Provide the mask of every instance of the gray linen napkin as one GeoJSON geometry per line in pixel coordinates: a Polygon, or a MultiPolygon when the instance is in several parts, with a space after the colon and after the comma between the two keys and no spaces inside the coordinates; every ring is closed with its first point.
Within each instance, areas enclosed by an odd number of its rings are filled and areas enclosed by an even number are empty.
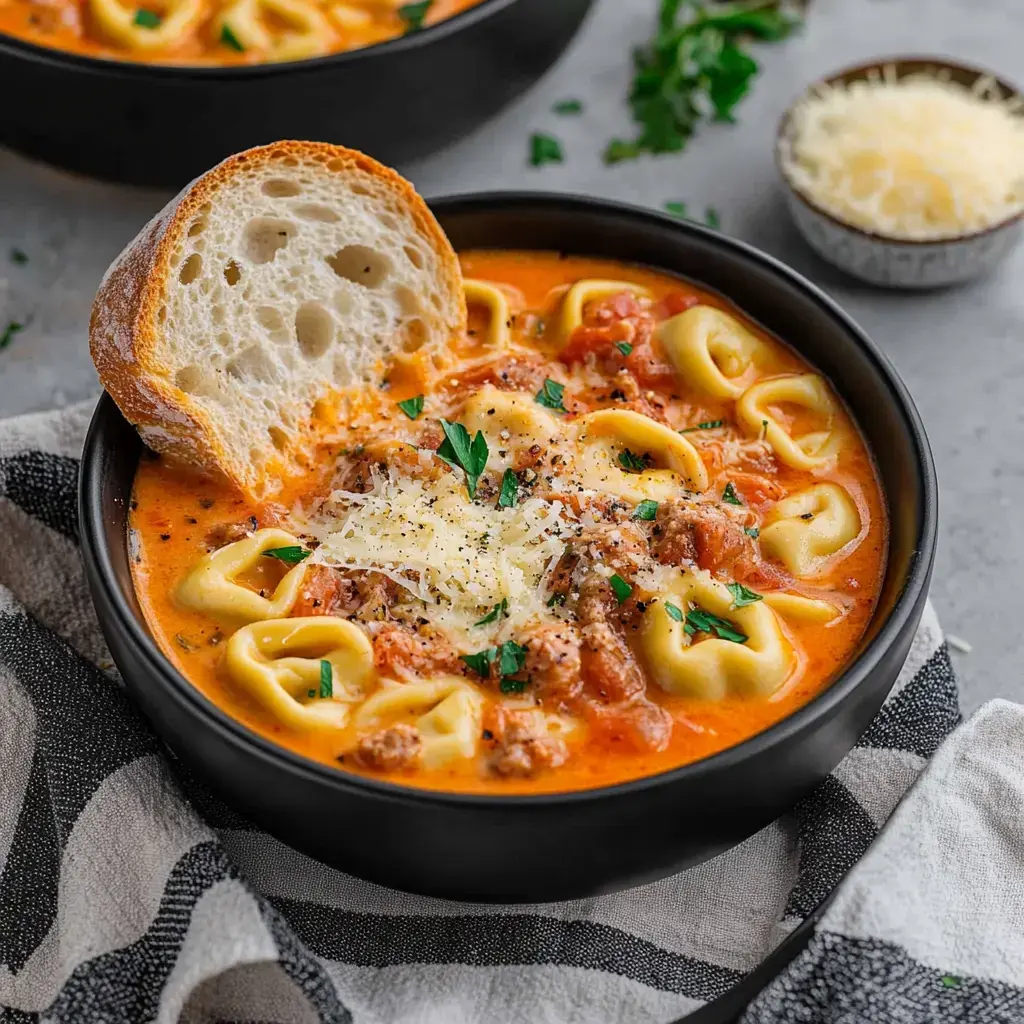
{"type": "MultiPolygon", "coordinates": [[[[851,754],[805,803],[738,847],[697,868],[627,892],[565,903],[524,906],[464,905],[390,891],[321,866],[252,827],[208,796],[164,752],[124,695],[95,624],[78,557],[74,488],[89,407],[79,407],[0,423],[0,1021],[51,1021],[67,1024],[242,1021],[451,1024],[669,1022],[728,992],[816,908],[863,856],[896,805],[959,716],[954,678],[934,613],[928,608],[907,663],[879,716],[851,754]]],[[[763,999],[757,1020],[883,1020],[878,1016],[827,1017],[787,1015],[803,983],[786,981],[763,999]]],[[[836,926],[800,961],[816,986],[836,926]]],[[[936,969],[974,976],[977,960],[951,956],[936,969]]],[[[929,893],[921,892],[917,911],[923,924],[929,893]]],[[[881,939],[903,942],[891,928],[881,939]]]]}

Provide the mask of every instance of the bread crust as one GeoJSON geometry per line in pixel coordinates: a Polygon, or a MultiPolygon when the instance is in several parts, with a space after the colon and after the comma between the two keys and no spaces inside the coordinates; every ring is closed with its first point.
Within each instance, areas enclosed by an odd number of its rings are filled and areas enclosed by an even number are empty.
{"type": "Polygon", "coordinates": [[[266,490],[253,466],[233,466],[209,416],[188,394],[175,385],[170,368],[160,365],[156,357],[163,297],[174,273],[173,259],[194,218],[238,172],[276,163],[290,157],[323,164],[327,170],[344,175],[359,171],[372,177],[399,201],[439,258],[439,292],[452,298],[451,308],[456,317],[437,327],[447,335],[429,340],[443,346],[451,335],[464,331],[466,318],[459,261],[440,225],[411,184],[392,169],[357,151],[326,143],[282,141],[235,154],[192,182],[152,219],[114,261],[101,282],[93,304],[89,329],[90,353],[103,386],[149,447],[164,455],[230,481],[250,495],[266,490]]]}

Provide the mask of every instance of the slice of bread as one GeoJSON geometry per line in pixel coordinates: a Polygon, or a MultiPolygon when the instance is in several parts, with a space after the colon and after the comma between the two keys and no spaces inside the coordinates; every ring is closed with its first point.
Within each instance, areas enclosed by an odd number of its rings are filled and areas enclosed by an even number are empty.
{"type": "Polygon", "coordinates": [[[101,382],[150,448],[228,479],[249,495],[267,495],[280,475],[296,470],[316,439],[315,406],[355,385],[372,382],[385,357],[426,347],[442,354],[452,336],[465,329],[466,310],[457,256],[430,211],[406,180],[363,154],[323,143],[281,142],[235,155],[192,183],[142,230],[109,269],[97,293],[90,324],[90,348],[101,382]]]}

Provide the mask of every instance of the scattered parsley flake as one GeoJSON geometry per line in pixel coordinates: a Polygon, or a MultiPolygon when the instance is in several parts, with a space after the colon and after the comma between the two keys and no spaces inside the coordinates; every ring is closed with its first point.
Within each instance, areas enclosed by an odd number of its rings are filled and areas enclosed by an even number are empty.
{"type": "Polygon", "coordinates": [[[525,659],[528,648],[513,641],[506,641],[497,647],[500,674],[504,677],[515,674],[522,671],[525,665],[525,659]]]}
{"type": "Polygon", "coordinates": [[[764,600],[762,595],[749,589],[737,582],[733,582],[726,585],[733,597],[733,607],[739,608],[764,600]]]}
{"type": "Polygon", "coordinates": [[[754,526],[752,527],[744,527],[744,531],[746,535],[756,540],[759,536],[759,527],[754,526]]]}
{"type": "Polygon", "coordinates": [[[960,988],[962,979],[957,976],[947,974],[942,976],[940,980],[943,987],[946,988],[960,988]]]}
{"type": "Polygon", "coordinates": [[[744,502],[738,495],[732,482],[728,481],[724,489],[722,496],[722,500],[730,504],[738,506],[743,506],[744,502]]]}
{"type": "Polygon", "coordinates": [[[633,345],[627,342],[616,342],[615,346],[623,356],[629,356],[633,350],[633,345]]]}
{"type": "Polygon", "coordinates": [[[613,574],[610,578],[609,583],[619,605],[622,605],[630,597],[633,588],[619,574],[613,574]]]}
{"type": "Polygon", "coordinates": [[[239,53],[244,52],[245,48],[230,27],[226,23],[222,25],[220,35],[220,42],[239,53]]]}
{"type": "Polygon", "coordinates": [[[567,412],[563,403],[563,397],[566,386],[549,378],[545,378],[542,388],[535,396],[535,402],[556,411],[567,412]]]}
{"type": "Polygon", "coordinates": [[[13,264],[21,266],[27,264],[28,260],[27,254],[22,250],[18,248],[12,248],[10,251],[10,259],[13,264]]]}
{"type": "Polygon", "coordinates": [[[717,419],[719,420],[705,421],[679,431],[683,434],[691,432],[706,430],[717,429],[724,426],[728,422],[724,419],[717,419]]]}
{"type": "Polygon", "coordinates": [[[699,632],[712,633],[721,639],[741,644],[747,642],[748,636],[740,631],[729,621],[697,607],[693,607],[688,612],[686,618],[686,625],[692,628],[687,630],[688,633],[699,632]]]}
{"type": "Polygon", "coordinates": [[[407,417],[411,420],[416,420],[422,412],[424,405],[424,395],[420,395],[397,402],[398,406],[407,417]]]}
{"type": "Polygon", "coordinates": [[[524,691],[527,685],[527,681],[510,678],[502,678],[499,684],[500,691],[505,694],[515,693],[519,693],[524,691]]]}
{"type": "Polygon", "coordinates": [[[320,659],[320,666],[319,698],[324,699],[331,698],[333,693],[333,674],[332,663],[326,659],[320,659]]]}
{"type": "Polygon", "coordinates": [[[268,549],[263,552],[263,556],[275,558],[287,564],[292,565],[298,564],[310,556],[312,552],[297,545],[268,549]]]}
{"type": "Polygon", "coordinates": [[[516,474],[511,468],[507,468],[504,472],[502,479],[501,488],[498,500],[498,506],[504,508],[509,508],[513,507],[517,504],[518,492],[518,479],[516,474]]]}
{"type": "Polygon", "coordinates": [[[537,167],[550,163],[562,163],[564,158],[560,142],[552,136],[540,133],[533,133],[530,138],[530,166],[537,167]]]}
{"type": "Polygon", "coordinates": [[[494,662],[497,656],[497,647],[491,647],[476,653],[465,655],[461,655],[460,658],[471,670],[481,677],[486,678],[489,674],[489,668],[494,662]]]}
{"type": "Polygon", "coordinates": [[[633,519],[645,521],[652,521],[655,519],[658,507],[658,502],[651,499],[645,499],[638,504],[634,510],[633,519]]]}
{"type": "Polygon", "coordinates": [[[576,115],[583,112],[583,103],[577,99],[567,99],[555,103],[552,107],[552,111],[559,115],[576,115]]]}
{"type": "Polygon", "coordinates": [[[317,691],[312,689],[311,689],[307,691],[307,697],[311,699],[315,698],[317,691]]]}
{"type": "Polygon", "coordinates": [[[678,622],[683,622],[684,618],[684,614],[680,608],[674,604],[666,601],[664,605],[665,610],[669,617],[678,622]]]}
{"type": "Polygon", "coordinates": [[[492,623],[497,621],[499,617],[507,615],[507,599],[503,598],[501,602],[493,607],[492,611],[480,620],[473,624],[476,626],[480,626],[492,623]]]}
{"type": "Polygon", "coordinates": [[[720,227],[720,218],[717,209],[710,206],[706,208],[705,215],[705,225],[717,231],[720,227]]]}
{"type": "Polygon", "coordinates": [[[420,31],[424,26],[424,20],[433,4],[433,0],[420,0],[420,2],[408,3],[397,8],[397,13],[405,25],[405,34],[420,31]]]}
{"type": "Polygon", "coordinates": [[[687,219],[687,205],[679,201],[668,201],[664,203],[665,211],[677,217],[687,219]]]}
{"type": "Polygon", "coordinates": [[[8,347],[13,339],[16,333],[24,329],[25,324],[11,320],[0,334],[0,352],[8,347]]]}
{"type": "Polygon", "coordinates": [[[162,19],[160,15],[156,12],[144,9],[140,9],[136,11],[133,21],[134,25],[150,29],[154,29],[160,26],[162,19]]]}
{"type": "Polygon", "coordinates": [[[547,607],[561,606],[566,603],[566,595],[563,593],[554,593],[547,601],[547,607]]]}
{"type": "Polygon", "coordinates": [[[618,462],[626,472],[642,473],[647,469],[650,458],[648,454],[638,455],[627,448],[623,452],[618,455],[618,462]]]}

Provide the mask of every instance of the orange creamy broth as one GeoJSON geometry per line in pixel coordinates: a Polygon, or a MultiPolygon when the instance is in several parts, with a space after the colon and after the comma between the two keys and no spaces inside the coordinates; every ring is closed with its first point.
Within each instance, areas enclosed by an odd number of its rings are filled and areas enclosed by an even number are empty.
{"type": "MultiPolygon", "coordinates": [[[[145,63],[173,64],[240,65],[307,58],[356,49],[403,36],[408,26],[398,12],[403,0],[288,0],[288,4],[307,5],[321,14],[316,43],[301,44],[304,52],[278,56],[265,47],[250,45],[240,52],[222,38],[221,15],[233,5],[230,0],[198,0],[198,10],[183,31],[159,46],[146,46],[146,33],[154,29],[134,23],[138,10],[166,20],[174,9],[194,0],[0,0],[0,32],[43,46],[94,57],[145,63]],[[116,11],[118,5],[128,12],[127,28],[111,30],[109,15],[104,17],[104,8],[116,11]]],[[[259,23],[272,41],[296,30],[297,25],[286,22],[269,4],[257,5],[259,23]]],[[[433,0],[423,26],[433,25],[482,2],[478,0],[433,0]]],[[[245,38],[240,30],[234,36],[245,38]]]]}
{"type": "MultiPolygon", "coordinates": [[[[828,574],[790,588],[807,596],[826,596],[845,611],[827,626],[778,618],[797,655],[797,666],[786,683],[769,698],[730,697],[716,702],[666,694],[648,680],[647,696],[670,712],[675,724],[666,750],[624,753],[614,740],[589,736],[564,765],[529,778],[496,778],[482,772],[476,759],[461,761],[439,771],[389,774],[360,772],[415,786],[475,793],[549,792],[593,787],[658,773],[710,755],[741,742],[794,712],[828,685],[859,642],[875,602],[885,564],[887,526],[880,489],[870,456],[845,412],[839,414],[849,437],[833,469],[813,475],[778,465],[772,478],[788,493],[822,481],[844,486],[857,507],[862,526],[859,538],[834,560],[828,574]]],[[[263,526],[266,510],[251,506],[222,487],[155,459],[142,461],[137,475],[131,525],[137,533],[139,557],[135,567],[136,588],[154,636],[169,658],[202,693],[250,729],[302,755],[338,768],[342,747],[336,733],[295,733],[280,724],[222,674],[222,646],[231,628],[177,605],[172,595],[179,580],[208,549],[205,535],[215,526],[256,515],[263,526]]],[[[658,299],[680,291],[732,313],[770,347],[780,372],[805,372],[812,369],[783,344],[754,325],[726,300],[670,276],[608,261],[532,253],[470,252],[461,257],[464,275],[504,284],[513,312],[554,313],[566,286],[586,277],[623,280],[645,285],[658,299]]],[[[687,424],[731,417],[733,402],[706,399],[678,381],[663,395],[685,410],[687,424]]],[[[727,482],[740,476],[716,460],[712,436],[698,432],[686,435],[701,450],[711,478],[708,493],[720,496],[727,482]]],[[[305,480],[292,483],[278,498],[278,508],[325,491],[326,464],[305,480]]],[[[426,390],[414,367],[392,373],[385,401],[391,403],[426,390]]],[[[477,338],[484,327],[476,310],[470,309],[470,335],[456,351],[458,358],[480,357],[477,338]]],[[[268,566],[271,587],[283,568],[268,566]]],[[[552,375],[566,376],[566,367],[554,362],[552,375]]],[[[574,390],[573,370],[568,371],[567,398],[574,390]]],[[[347,759],[343,769],[361,772],[347,759]]]]}

